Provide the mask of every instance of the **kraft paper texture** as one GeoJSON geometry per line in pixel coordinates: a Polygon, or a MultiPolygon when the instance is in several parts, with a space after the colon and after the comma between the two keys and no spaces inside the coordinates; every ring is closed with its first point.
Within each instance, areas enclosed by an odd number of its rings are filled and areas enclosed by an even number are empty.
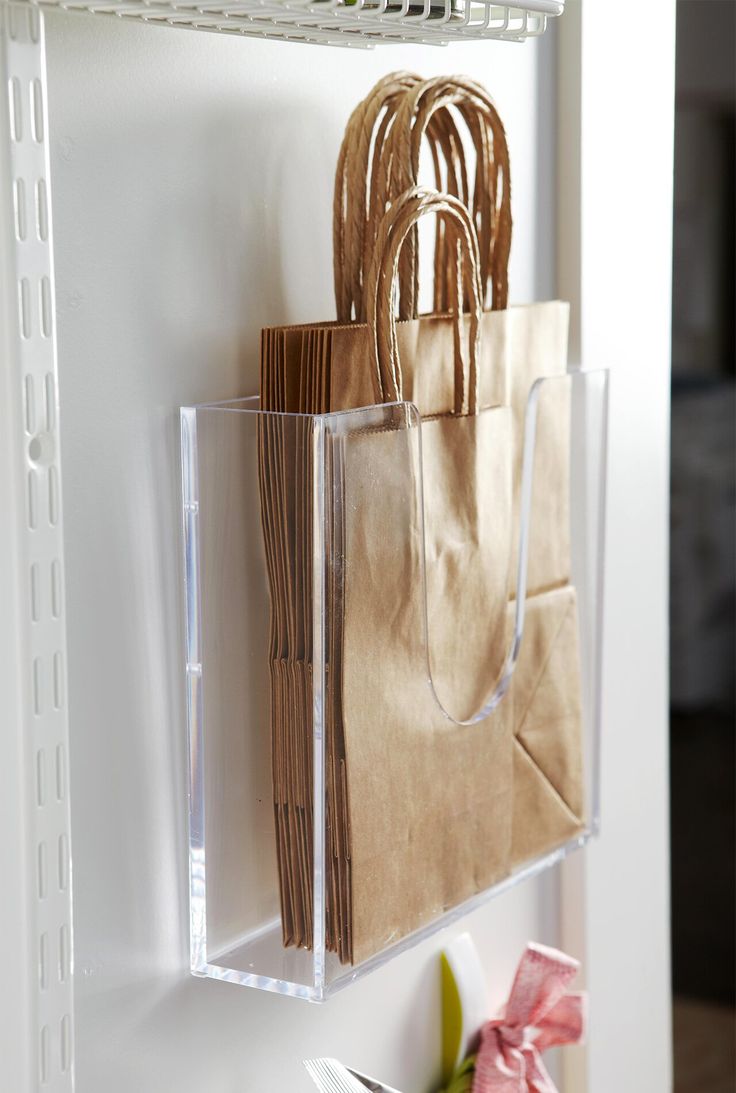
{"type": "MultiPolygon", "coordinates": [[[[383,78],[351,114],[340,151],[335,180],[333,238],[337,322],[265,329],[261,341],[261,408],[310,416],[400,401],[413,402],[422,419],[387,411],[369,428],[325,437],[326,755],[326,945],[344,963],[359,963],[507,876],[513,869],[574,837],[584,824],[577,611],[570,579],[569,386],[562,380],[539,391],[525,626],[517,661],[504,697],[487,717],[470,725],[509,668],[516,609],[520,493],[527,403],[536,381],[566,372],[568,305],[557,301],[508,307],[508,261],[511,242],[510,165],[504,128],[488,92],[465,77],[429,79],[401,71],[383,78]],[[418,316],[418,220],[428,211],[437,215],[432,316],[418,316]],[[417,187],[421,147],[428,149],[438,191],[417,187]]],[[[314,876],[312,792],[314,424],[276,416],[260,422],[260,489],[272,611],[270,641],[274,802],[284,945],[312,947],[314,876]]]]}

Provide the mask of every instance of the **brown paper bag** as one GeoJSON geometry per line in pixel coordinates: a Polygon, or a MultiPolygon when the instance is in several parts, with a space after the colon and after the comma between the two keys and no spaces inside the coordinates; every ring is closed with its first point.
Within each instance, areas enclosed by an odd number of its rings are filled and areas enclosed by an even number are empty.
{"type": "MultiPolygon", "coordinates": [[[[381,252],[378,240],[386,208],[417,180],[420,145],[428,143],[438,188],[454,193],[470,211],[479,241],[480,299],[489,291],[493,311],[482,314],[477,415],[462,431],[457,367],[470,343],[472,319],[457,325],[444,313],[418,319],[417,231],[411,226],[397,263],[402,321],[395,330],[389,359],[402,362],[401,391],[427,418],[437,417],[435,442],[425,451],[424,475],[429,491],[425,527],[427,533],[425,681],[430,663],[434,676],[433,713],[444,703],[459,717],[478,709],[502,658],[497,636],[502,611],[486,621],[492,649],[465,642],[465,621],[479,607],[472,580],[459,580],[458,552],[451,547],[452,499],[462,497],[471,465],[502,480],[501,462],[511,456],[511,526],[517,529],[524,415],[529,388],[538,377],[563,373],[566,359],[567,306],[556,302],[506,310],[508,256],[511,236],[510,175],[505,135],[494,105],[483,88],[459,76],[423,81],[411,73],[395,73],[380,82],[349,119],[337,169],[334,206],[335,286],[339,323],[264,331],[262,345],[263,407],[309,414],[362,406],[397,394],[375,389],[376,377],[366,365],[366,327],[349,323],[352,317],[364,320],[369,310],[368,269],[381,252]],[[513,437],[502,456],[499,438],[510,413],[513,437]],[[462,125],[476,156],[472,177],[466,163],[462,125]],[[471,664],[457,654],[468,647],[482,654],[471,664]],[[483,413],[494,406],[492,431],[483,413]],[[452,415],[452,428],[439,415],[452,415]]],[[[275,421],[263,430],[262,465],[278,478],[278,485],[262,483],[263,499],[273,510],[263,529],[271,538],[274,791],[285,944],[310,945],[312,936],[311,783],[311,583],[310,509],[303,504],[310,480],[310,437],[297,440],[275,421]]],[[[556,718],[554,732],[546,731],[537,696],[555,693],[540,662],[525,655],[526,645],[561,642],[568,681],[576,675],[576,650],[560,613],[560,592],[530,600],[518,676],[500,709],[513,723],[513,808],[503,814],[512,826],[505,868],[567,838],[570,823],[578,824],[581,777],[576,688],[563,683],[558,697],[568,698],[568,713],[556,718]]],[[[346,574],[336,566],[330,574],[330,679],[326,713],[328,885],[327,944],[345,960],[354,959],[354,917],[367,909],[353,895],[353,808],[361,808],[347,793],[352,768],[344,725],[351,703],[342,678],[350,663],[350,628],[342,607],[347,600],[346,574]]],[[[563,388],[547,393],[539,418],[534,499],[534,528],[528,571],[530,594],[563,588],[569,579],[568,504],[568,405],[563,388]]],[[[336,490],[361,495],[360,479],[376,452],[376,474],[410,513],[411,445],[393,429],[380,448],[350,437],[329,453],[336,490]],[[391,444],[404,460],[389,468],[381,454],[391,444]],[[364,444],[363,458],[353,459],[357,440],[364,444]]],[[[434,308],[445,313],[461,298],[467,311],[471,296],[469,283],[458,276],[458,234],[443,216],[436,231],[434,308]]],[[[361,505],[345,510],[328,532],[336,552],[365,558],[372,523],[358,529],[361,505]]],[[[474,518],[490,549],[501,550],[500,524],[475,511],[474,518]]],[[[413,618],[424,615],[424,602],[403,604],[390,617],[414,635],[413,618]]],[[[516,537],[506,551],[511,561],[508,595],[516,592],[516,537]]],[[[358,923],[357,953],[368,954],[372,943],[358,923]]],[[[564,618],[574,617],[574,591],[566,589],[564,618]]],[[[372,687],[391,677],[391,664],[376,673],[372,687]]],[[[409,543],[419,532],[409,524],[399,540],[409,543]]],[[[390,332],[385,313],[375,330],[390,332]]],[[[463,884],[450,886],[456,903],[463,884]]],[[[376,619],[377,634],[387,627],[376,619]]]]}
{"type": "MultiPolygon", "coordinates": [[[[508,436],[500,443],[509,410],[478,413],[480,398],[502,397],[506,382],[483,372],[487,354],[477,352],[475,333],[495,316],[470,317],[459,335],[449,318],[426,319],[387,327],[386,297],[374,320],[376,360],[393,344],[391,360],[403,363],[402,390],[388,392],[397,367],[384,374],[385,386],[376,394],[376,374],[364,366],[372,349],[366,327],[338,325],[264,332],[264,404],[276,397],[279,409],[319,412],[335,407],[336,390],[348,391],[345,401],[355,406],[405,393],[408,384],[424,412],[451,415],[424,424],[427,485],[429,650],[422,636],[421,570],[411,488],[412,465],[401,433],[365,435],[333,455],[345,498],[346,526],[334,529],[348,558],[359,559],[333,586],[331,677],[335,685],[328,703],[328,841],[334,868],[329,879],[328,944],[345,960],[361,959],[505,875],[514,861],[561,842],[579,827],[579,754],[575,628],[560,626],[560,598],[575,605],[572,589],[551,593],[528,606],[528,634],[516,672],[527,662],[526,647],[536,650],[522,694],[516,683],[487,726],[453,730],[436,699],[460,719],[477,711],[505,649],[487,604],[507,599],[487,590],[487,573],[500,573],[476,548],[474,564],[448,559],[446,545],[453,540],[453,509],[466,533],[468,511],[487,551],[501,549],[486,532],[488,505],[511,448],[508,436]],[[537,649],[542,640],[562,643],[561,657],[568,670],[557,690],[566,703],[554,737],[572,758],[557,761],[569,777],[564,799],[523,741],[522,728],[539,707],[534,695],[550,691],[537,649]],[[465,342],[475,355],[475,414],[453,415],[472,387],[458,397],[456,348],[465,342]],[[397,571],[402,579],[389,600],[360,586],[367,573],[385,570],[389,588],[397,571]],[[451,500],[464,498],[485,469],[491,476],[480,507],[462,512],[451,500]],[[405,556],[397,570],[391,534],[371,537],[391,519],[405,556]],[[461,786],[462,809],[450,823],[446,793],[452,783],[461,786]],[[386,603],[393,628],[401,620],[400,657],[387,642],[386,603]],[[480,615],[481,641],[470,640],[467,620],[480,615]],[[392,846],[402,831],[413,832],[410,848],[392,846]],[[426,657],[432,661],[436,695],[427,684],[426,657]],[[468,665],[467,649],[482,650],[475,665],[468,665]],[[470,769],[484,772],[478,783],[468,784],[470,769]],[[396,523],[396,490],[405,502],[396,523]],[[391,696],[398,688],[403,704],[391,704],[391,696]],[[390,892],[399,869],[402,887],[390,892]],[[448,584],[455,601],[446,609],[448,584]],[[422,791],[407,797],[409,783],[422,791]],[[517,807],[514,778],[521,788],[517,807]],[[392,741],[403,746],[390,755],[392,741]]],[[[308,945],[311,940],[311,844],[284,812],[282,891],[285,942],[308,945]],[[294,914],[304,919],[294,930],[294,914]],[[298,900],[289,888],[300,885],[298,900]]],[[[564,350],[564,324],[552,321],[553,340],[537,334],[534,323],[518,324],[540,374],[547,371],[539,357],[564,350]]],[[[309,750],[308,738],[293,733],[294,723],[307,724],[311,707],[303,705],[298,719],[281,691],[273,731],[298,749],[309,750]]],[[[506,312],[495,344],[497,362],[513,355],[507,333],[515,324],[506,312]]],[[[281,502],[296,503],[283,460],[281,502]]],[[[558,319],[560,308],[541,304],[542,320],[558,319]]],[[[479,298],[478,278],[465,277],[465,292],[479,298]]],[[[566,431],[550,428],[551,456],[566,431]]],[[[561,550],[561,577],[552,584],[567,580],[567,560],[561,550]]]]}
{"type": "MultiPolygon", "coordinates": [[[[490,579],[501,571],[508,541],[494,542],[487,527],[507,512],[497,496],[497,483],[504,480],[502,451],[476,459],[490,429],[498,436],[501,409],[474,413],[471,401],[468,415],[437,418],[422,425],[427,592],[431,625],[423,632],[422,562],[417,512],[406,515],[417,463],[400,450],[412,441],[407,433],[368,434],[344,445],[345,557],[358,553],[361,564],[351,565],[345,580],[343,632],[342,705],[350,810],[353,960],[361,960],[489,887],[519,862],[572,838],[583,826],[578,655],[574,590],[568,585],[532,597],[527,603],[525,636],[508,695],[489,718],[473,726],[453,724],[438,707],[437,698],[456,721],[473,716],[488,695],[489,669],[510,644],[512,604],[501,634],[497,628],[504,583],[490,579]],[[441,553],[449,544],[456,555],[450,567],[441,553]],[[435,688],[431,688],[424,668],[428,656],[435,688]],[[447,654],[445,675],[436,671],[447,654]],[[432,626],[433,594],[437,625],[432,626]]],[[[384,397],[401,396],[401,370],[388,293],[377,286],[373,355],[381,374],[384,397]]],[[[383,266],[367,287],[398,272],[397,252],[411,221],[449,200],[424,198],[413,191],[395,203],[386,218],[387,246],[383,266]]]]}
{"type": "MultiPolygon", "coordinates": [[[[303,507],[309,455],[308,437],[299,451],[291,425],[272,418],[262,429],[261,445],[262,495],[272,597],[272,657],[279,656],[272,670],[274,786],[285,943],[311,943],[311,830],[303,808],[311,774],[304,751],[308,749],[308,736],[293,729],[306,723],[311,711],[310,694],[295,681],[308,677],[309,659],[305,656],[312,622],[308,597],[303,599],[301,578],[310,549],[300,536],[299,513],[303,507]]],[[[451,624],[438,625],[432,653],[437,690],[451,706],[458,697],[466,711],[475,713],[495,657],[499,674],[503,664],[503,633],[507,600],[511,493],[509,469],[509,409],[500,408],[484,418],[447,416],[426,424],[427,476],[438,498],[452,498],[465,488],[466,464],[471,449],[479,465],[496,478],[494,504],[475,516],[476,526],[460,530],[482,544],[485,555],[475,590],[472,579],[467,585],[468,605],[454,605],[451,624]],[[498,586],[496,594],[481,598],[495,603],[495,628],[487,618],[484,640],[473,649],[479,670],[462,675],[460,665],[467,667],[467,653],[460,656],[463,616],[478,592],[492,583],[498,586]],[[468,695],[457,681],[468,678],[468,695]],[[495,553],[498,561],[489,566],[489,557],[495,553]]],[[[342,726],[340,677],[342,589],[334,588],[330,620],[335,629],[330,645],[334,652],[331,678],[337,682],[328,705],[328,839],[335,865],[333,878],[335,897],[328,921],[328,942],[348,960],[351,910],[350,859],[347,832],[347,783],[342,726]]],[[[319,412],[329,407],[315,403],[315,392],[326,390],[316,378],[324,361],[332,365],[334,353],[323,356],[319,345],[324,329],[302,330],[300,344],[285,345],[285,331],[264,331],[262,405],[300,412],[319,412]]],[[[467,215],[460,205],[448,207],[466,229],[467,279],[476,310],[467,325],[472,381],[467,389],[460,369],[441,367],[463,341],[459,318],[431,321],[427,337],[416,331],[425,362],[434,361],[437,386],[446,390],[436,408],[451,412],[467,400],[475,416],[479,394],[477,342],[480,292],[476,238],[467,215]]],[[[427,603],[442,605],[441,592],[458,559],[448,558],[447,544],[457,536],[437,534],[435,529],[449,527],[448,518],[436,511],[427,538],[427,553],[434,559],[427,603]]],[[[370,332],[366,326],[349,330],[350,335],[359,334],[358,343],[349,350],[365,361],[370,353],[370,332]]],[[[370,400],[384,400],[375,371],[365,369],[371,389],[370,400]]],[[[345,474],[340,455],[336,450],[334,475],[345,474]]]]}

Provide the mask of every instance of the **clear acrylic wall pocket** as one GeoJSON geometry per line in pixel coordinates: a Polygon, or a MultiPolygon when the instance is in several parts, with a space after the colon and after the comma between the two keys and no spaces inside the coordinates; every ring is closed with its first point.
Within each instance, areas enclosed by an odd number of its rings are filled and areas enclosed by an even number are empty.
{"type": "Polygon", "coordinates": [[[607,374],[595,371],[539,380],[530,391],[525,424],[515,434],[508,408],[496,407],[451,426],[421,418],[410,403],[316,416],[260,412],[257,398],[184,409],[181,416],[190,755],[191,958],[193,972],[318,1001],[521,878],[542,869],[585,840],[597,824],[597,758],[607,374]]]}

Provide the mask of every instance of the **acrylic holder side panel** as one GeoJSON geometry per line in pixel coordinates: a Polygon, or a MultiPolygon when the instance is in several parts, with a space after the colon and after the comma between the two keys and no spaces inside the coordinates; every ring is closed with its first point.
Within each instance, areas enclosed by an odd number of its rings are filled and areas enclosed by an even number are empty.
{"type": "Polygon", "coordinates": [[[182,410],[181,421],[183,505],[187,612],[187,669],[190,748],[190,853],[191,963],[195,973],[309,997],[313,984],[313,954],[303,949],[287,949],[282,945],[271,767],[269,663],[270,617],[268,572],[261,521],[259,478],[260,415],[252,410],[259,402],[247,401],[182,410]]]}
{"type": "MultiPolygon", "coordinates": [[[[578,374],[539,382],[530,394],[522,440],[509,436],[509,413],[500,408],[448,427],[469,430],[476,471],[448,479],[432,428],[411,406],[375,407],[317,418],[259,413],[255,399],[182,411],[182,435],[192,774],[191,820],[192,964],[194,972],[319,1000],[523,877],[542,869],[585,840],[596,823],[601,530],[606,408],[606,375],[578,374]],[[580,688],[583,738],[561,755],[545,744],[546,722],[524,723],[520,742],[564,789],[568,752],[585,765],[574,824],[553,809],[549,837],[512,840],[511,829],[520,827],[514,806],[510,722],[543,636],[547,598],[554,604],[572,602],[580,651],[580,688]],[[269,619],[268,583],[285,582],[285,601],[300,605],[287,620],[269,619]],[[288,799],[300,807],[279,813],[276,767],[284,747],[291,754],[288,799]],[[285,503],[295,522],[279,536],[264,535],[261,512],[285,503]],[[452,556],[470,509],[477,524],[468,541],[494,540],[477,555],[452,556]],[[564,526],[557,569],[545,562],[556,525],[564,526]],[[263,499],[276,451],[282,492],[263,499]],[[281,671],[302,674],[301,688],[273,681],[275,661],[281,671]],[[294,710],[279,727],[272,715],[286,692],[294,710]],[[476,672],[481,685],[447,689],[447,680],[476,672]],[[469,780],[463,774],[482,753],[488,776],[469,780]],[[468,816],[486,816],[485,827],[468,840],[468,816]],[[564,488],[550,508],[550,482],[564,478],[573,488],[564,488]],[[468,477],[484,484],[473,497],[462,483],[468,477]],[[450,793],[441,779],[459,761],[450,793]],[[513,467],[502,455],[512,447],[517,455],[513,467]],[[466,818],[456,820],[466,792],[466,818]]],[[[559,686],[545,682],[552,710],[559,686]]]]}

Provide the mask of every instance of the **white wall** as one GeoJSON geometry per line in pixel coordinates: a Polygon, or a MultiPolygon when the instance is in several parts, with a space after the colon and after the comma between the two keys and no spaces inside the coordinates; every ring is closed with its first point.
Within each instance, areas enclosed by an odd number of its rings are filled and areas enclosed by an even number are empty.
{"type": "MultiPolygon", "coordinates": [[[[224,39],[57,13],[47,23],[57,275],[62,445],[64,472],[73,812],[77,1073],[78,1093],[138,1093],[310,1089],[299,1062],[305,1055],[336,1054],[412,1093],[424,1093],[438,1077],[439,994],[436,956],[442,937],[421,945],[321,1008],[189,976],[187,966],[186,754],[181,647],[176,410],[182,404],[252,393],[257,387],[258,336],[261,325],[331,317],[331,189],[335,158],[347,113],[381,74],[407,66],[426,74],[461,71],[481,79],[495,96],[508,129],[514,175],[515,237],[510,281],[515,302],[551,292],[554,203],[553,91],[550,39],[521,46],[493,42],[441,50],[388,47],[367,53],[224,39]]],[[[556,944],[557,878],[549,876],[502,896],[469,920],[484,958],[494,1000],[500,1002],[524,943],[530,938],[556,944]]]]}
{"type": "Polygon", "coordinates": [[[663,1093],[671,1089],[668,756],[668,562],[670,346],[675,23],[675,0],[653,0],[647,11],[652,33],[640,33],[629,20],[613,17],[606,5],[570,0],[561,29],[559,194],[560,200],[560,292],[572,301],[571,353],[587,365],[611,369],[603,688],[601,837],[564,866],[562,935],[565,946],[583,960],[590,997],[591,1032],[588,1053],[566,1052],[566,1088],[577,1093],[663,1093]]]}

